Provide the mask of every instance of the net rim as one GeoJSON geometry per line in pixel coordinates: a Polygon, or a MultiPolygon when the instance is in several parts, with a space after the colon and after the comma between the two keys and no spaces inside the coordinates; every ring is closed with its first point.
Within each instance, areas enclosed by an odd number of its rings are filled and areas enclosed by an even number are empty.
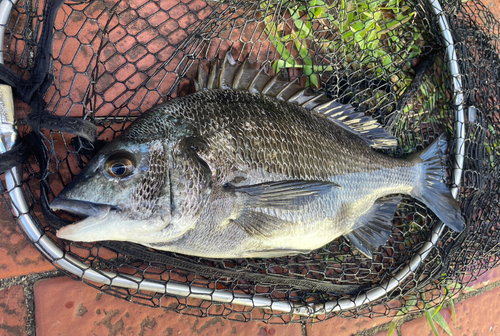
{"type": "MultiPolygon", "coordinates": [[[[316,303],[301,305],[287,301],[280,301],[221,290],[211,289],[165,281],[157,281],[95,269],[65,254],[49,237],[39,230],[28,211],[28,205],[21,188],[19,169],[15,167],[5,173],[5,182],[15,217],[19,225],[32,244],[48,259],[55,265],[80,278],[106,285],[147,291],[181,297],[191,297],[196,299],[263,308],[309,317],[336,312],[343,312],[359,308],[364,305],[382,298],[394,289],[412,273],[417,270],[422,262],[437,244],[445,226],[441,221],[437,222],[432,231],[429,239],[412,258],[409,264],[405,266],[388,281],[362,293],[358,294],[355,300],[347,299],[335,300],[320,304],[316,303]]],[[[456,142],[452,176],[453,186],[451,190],[453,197],[457,197],[462,174],[465,150],[464,142],[465,136],[462,82],[454,42],[448,20],[438,0],[427,0],[437,18],[446,51],[446,58],[452,81],[456,111],[455,115],[454,140],[456,142]]],[[[12,149],[17,138],[12,90],[9,85],[0,85],[0,154],[12,149]]],[[[11,10],[18,0],[0,0],[0,50],[3,50],[5,27],[10,17],[11,10]]],[[[3,55],[0,51],[0,63],[3,63],[3,55]]]]}

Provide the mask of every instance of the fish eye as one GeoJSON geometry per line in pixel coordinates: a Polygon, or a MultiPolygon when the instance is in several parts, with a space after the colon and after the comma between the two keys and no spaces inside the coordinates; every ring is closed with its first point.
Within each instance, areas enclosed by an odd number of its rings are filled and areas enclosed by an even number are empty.
{"type": "Polygon", "coordinates": [[[131,175],[135,168],[135,164],[130,156],[124,153],[118,153],[110,156],[107,160],[105,164],[105,169],[108,174],[112,177],[117,178],[123,178],[131,175]]]}

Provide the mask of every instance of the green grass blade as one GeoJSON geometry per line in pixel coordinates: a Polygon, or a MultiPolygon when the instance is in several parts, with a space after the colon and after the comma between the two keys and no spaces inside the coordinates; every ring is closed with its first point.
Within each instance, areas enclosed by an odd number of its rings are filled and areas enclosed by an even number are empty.
{"type": "Polygon", "coordinates": [[[427,321],[430,325],[432,330],[433,331],[435,336],[439,336],[439,334],[432,318],[431,314],[431,310],[425,310],[425,314],[427,321]]]}
{"type": "Polygon", "coordinates": [[[441,309],[443,306],[444,302],[442,303],[437,307],[432,315],[433,318],[436,314],[438,314],[441,309]]]}
{"type": "Polygon", "coordinates": [[[452,334],[450,328],[448,324],[444,318],[439,312],[437,315],[434,315],[433,320],[447,333],[451,336],[452,336],[452,334]]]}
{"type": "Polygon", "coordinates": [[[453,298],[450,298],[450,304],[452,312],[452,313],[454,324],[456,324],[456,313],[454,305],[453,298]]]}
{"type": "Polygon", "coordinates": [[[400,317],[395,317],[391,322],[389,327],[389,331],[388,336],[391,336],[395,329],[399,320],[402,318],[400,317]]]}

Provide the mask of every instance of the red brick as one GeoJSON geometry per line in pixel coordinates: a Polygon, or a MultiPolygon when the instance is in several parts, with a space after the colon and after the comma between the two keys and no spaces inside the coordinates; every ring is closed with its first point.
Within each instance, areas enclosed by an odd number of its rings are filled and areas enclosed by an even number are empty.
{"type": "Polygon", "coordinates": [[[335,317],[323,322],[307,326],[307,335],[325,335],[348,336],[385,324],[393,320],[392,318],[386,317],[373,317],[375,318],[362,317],[354,319],[353,318],[335,317]],[[331,333],[334,329],[335,333],[331,333]]]}
{"type": "Polygon", "coordinates": [[[59,71],[58,81],[58,85],[60,82],[60,84],[59,88],[62,96],[68,96],[72,87],[72,83],[75,77],[75,71],[74,67],[70,66],[62,66],[60,73],[59,71]]]}
{"type": "Polygon", "coordinates": [[[26,335],[27,310],[25,304],[25,298],[23,288],[22,286],[13,286],[0,292],[0,336],[19,336],[26,335]]]}
{"type": "Polygon", "coordinates": [[[157,12],[158,12],[159,8],[160,7],[156,4],[152,2],[149,2],[141,8],[138,11],[139,16],[144,17],[148,17],[152,15],[157,12]]]}
{"type": "Polygon", "coordinates": [[[7,209],[4,202],[0,200],[0,278],[6,278],[40,272],[53,270],[56,268],[42,256],[38,251],[24,236],[7,209]]]}
{"type": "Polygon", "coordinates": [[[90,80],[87,75],[83,74],[76,74],[76,75],[73,82],[75,84],[72,91],[70,96],[73,101],[73,102],[78,103],[83,102],[85,97],[86,97],[87,93],[88,86],[90,85],[90,80]]]}
{"type": "Polygon", "coordinates": [[[80,31],[80,30],[85,23],[86,21],[86,16],[81,12],[77,11],[73,11],[69,17],[68,19],[69,23],[67,23],[66,28],[64,31],[67,36],[76,36],[80,31]]]}
{"type": "Polygon", "coordinates": [[[121,26],[117,26],[110,30],[109,35],[109,40],[113,42],[118,41],[124,37],[125,35],[126,37],[127,31],[121,26]]]}
{"type": "Polygon", "coordinates": [[[60,60],[62,64],[71,64],[77,52],[80,45],[80,42],[75,38],[67,38],[64,45],[61,55],[60,60]]]}
{"type": "Polygon", "coordinates": [[[92,48],[90,46],[82,45],[79,50],[76,56],[76,58],[73,64],[75,71],[80,72],[86,72],[86,71],[89,66],[89,64],[92,59],[94,55],[93,54],[92,48]]]}
{"type": "Polygon", "coordinates": [[[482,275],[478,276],[476,280],[470,282],[467,286],[475,289],[479,289],[487,285],[491,284],[495,282],[500,281],[500,269],[497,267],[485,272],[482,275]]]}
{"type": "Polygon", "coordinates": [[[78,35],[78,38],[82,44],[87,44],[94,40],[95,37],[99,31],[99,27],[96,21],[87,21],[78,35]]]}
{"type": "MultiPolygon", "coordinates": [[[[498,0],[484,0],[483,3],[486,7],[488,7],[495,17],[496,19],[500,21],[500,4],[498,0]]],[[[495,32],[498,33],[498,31],[495,32]]]]}
{"type": "Polygon", "coordinates": [[[35,286],[35,301],[37,329],[37,336],[68,335],[202,335],[214,336],[237,335],[272,335],[301,336],[301,326],[297,324],[285,325],[269,325],[259,322],[251,322],[245,323],[225,320],[219,317],[211,318],[199,318],[180,314],[162,309],[146,307],[107,295],[85,284],[65,277],[39,281],[35,286]]]}
{"type": "Polygon", "coordinates": [[[174,19],[178,19],[185,14],[189,12],[189,8],[185,5],[184,4],[180,4],[169,10],[169,15],[174,19]]]}
{"type": "MultiPolygon", "coordinates": [[[[500,335],[500,327],[498,321],[498,317],[500,314],[500,307],[498,304],[500,297],[500,287],[455,304],[456,316],[456,325],[452,320],[450,308],[444,309],[440,311],[447,322],[454,336],[487,335],[500,335]]],[[[426,321],[425,316],[411,321],[404,323],[402,327],[402,336],[423,335],[433,335],[429,325],[426,325],[426,321]]],[[[438,331],[440,335],[447,335],[439,326],[438,331]]]]}
{"type": "Polygon", "coordinates": [[[86,8],[84,12],[87,17],[94,19],[98,18],[105,9],[106,8],[104,3],[102,2],[91,2],[86,8]]]}
{"type": "Polygon", "coordinates": [[[127,9],[127,10],[119,14],[119,20],[122,25],[126,25],[135,20],[138,16],[135,10],[131,9],[127,9]]]}
{"type": "Polygon", "coordinates": [[[195,0],[190,2],[189,2],[188,6],[191,11],[194,12],[200,11],[202,9],[207,6],[207,3],[204,1],[199,0],[195,0]]]}
{"type": "MultiPolygon", "coordinates": [[[[386,330],[384,330],[377,333],[372,336],[388,336],[388,329],[386,330]]],[[[397,332],[395,330],[392,334],[393,336],[397,336],[397,332]]]]}
{"type": "Polygon", "coordinates": [[[131,35],[136,35],[141,32],[145,29],[149,27],[149,23],[145,20],[140,18],[130,23],[127,27],[127,32],[131,35]]]}
{"type": "Polygon", "coordinates": [[[158,12],[149,18],[148,21],[151,26],[156,27],[161,24],[168,20],[170,17],[167,13],[163,12],[158,12]]]}

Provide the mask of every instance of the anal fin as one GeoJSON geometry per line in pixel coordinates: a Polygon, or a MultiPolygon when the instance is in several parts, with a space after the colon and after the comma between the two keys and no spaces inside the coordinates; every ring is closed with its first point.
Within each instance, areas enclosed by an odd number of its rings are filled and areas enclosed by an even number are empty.
{"type": "Polygon", "coordinates": [[[359,251],[368,257],[372,257],[374,251],[378,250],[378,247],[386,243],[390,236],[392,231],[392,220],[397,207],[401,200],[401,197],[397,196],[376,200],[371,208],[366,214],[359,218],[354,230],[345,236],[359,251]]]}

